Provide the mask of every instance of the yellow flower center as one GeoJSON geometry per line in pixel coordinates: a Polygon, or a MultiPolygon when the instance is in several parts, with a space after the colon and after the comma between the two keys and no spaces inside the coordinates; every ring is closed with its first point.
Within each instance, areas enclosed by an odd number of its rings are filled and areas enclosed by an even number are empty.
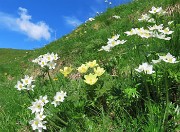
{"type": "Polygon", "coordinates": [[[115,41],[114,42],[113,40],[112,45],[115,45],[115,41]]]}
{"type": "Polygon", "coordinates": [[[28,80],[25,80],[25,83],[28,83],[28,80]]]}
{"type": "Polygon", "coordinates": [[[34,124],[37,125],[40,123],[37,121],[35,121],[34,124]]]}

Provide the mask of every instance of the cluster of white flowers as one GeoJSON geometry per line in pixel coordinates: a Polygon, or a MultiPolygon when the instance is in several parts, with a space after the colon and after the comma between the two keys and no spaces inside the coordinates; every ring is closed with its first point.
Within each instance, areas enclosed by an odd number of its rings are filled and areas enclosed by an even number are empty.
{"type": "Polygon", "coordinates": [[[31,125],[33,130],[38,130],[38,132],[42,132],[43,129],[47,129],[46,128],[45,124],[48,122],[44,121],[42,120],[44,120],[46,116],[43,114],[44,110],[44,108],[43,108],[45,104],[46,104],[50,101],[47,100],[47,96],[46,94],[43,98],[41,95],[39,99],[35,99],[35,102],[32,102],[32,106],[31,106],[28,108],[32,110],[32,113],[35,113],[35,118],[29,122],[31,125]]]}
{"type": "Polygon", "coordinates": [[[153,27],[149,26],[148,28],[149,30],[143,28],[145,27],[139,28],[132,28],[131,31],[126,31],[125,34],[127,34],[129,36],[133,35],[137,35],[143,38],[148,38],[153,37],[166,40],[170,40],[172,38],[165,35],[170,35],[175,31],[170,31],[169,27],[167,27],[163,29],[163,24],[158,25],[154,24],[156,25],[151,26],[153,27]]]}
{"type": "Polygon", "coordinates": [[[21,80],[20,82],[19,80],[15,86],[15,88],[18,88],[16,89],[20,91],[24,89],[28,90],[32,90],[33,92],[33,87],[34,89],[35,85],[33,85],[34,79],[33,81],[33,77],[29,77],[28,75],[24,75],[26,76],[22,79],[21,80]]]}
{"type": "MultiPolygon", "coordinates": [[[[166,35],[170,35],[174,32],[172,31],[170,31],[169,27],[164,27],[163,24],[158,25],[154,24],[156,25],[150,26],[149,25],[148,29],[144,29],[144,27],[138,28],[132,28],[131,31],[126,31],[125,34],[129,35],[127,36],[133,35],[137,35],[143,38],[148,38],[152,37],[166,40],[170,40],[172,38],[166,35]]],[[[152,9],[148,12],[152,14],[164,15],[166,12],[161,8],[163,7],[157,7],[159,8],[152,7],[152,9]]],[[[150,14],[142,14],[142,16],[139,20],[138,18],[139,21],[144,21],[154,23],[156,23],[154,18],[153,17],[152,19],[150,14]]],[[[169,25],[174,21],[172,21],[167,24],[169,25]]]]}
{"type": "Polygon", "coordinates": [[[175,60],[177,59],[169,53],[166,54],[168,55],[163,56],[159,56],[159,59],[157,60],[153,60],[151,61],[155,64],[161,62],[161,60],[168,63],[176,63],[180,62],[175,60]]]}
{"type": "Polygon", "coordinates": [[[118,34],[112,37],[113,38],[108,38],[108,41],[106,46],[102,46],[100,50],[98,51],[104,50],[109,52],[111,49],[112,48],[120,44],[124,44],[127,40],[118,40],[118,39],[120,35],[118,34]]]}
{"type": "Polygon", "coordinates": [[[142,21],[144,21],[152,23],[156,23],[154,18],[151,18],[150,15],[146,14],[142,14],[141,18],[137,20],[142,21]]]}
{"type": "MultiPolygon", "coordinates": [[[[44,121],[44,120],[46,116],[45,114],[44,116],[44,107],[49,101],[47,99],[47,95],[44,96],[40,96],[39,99],[35,99],[35,102],[32,102],[32,105],[29,107],[27,108],[30,109],[32,112],[32,114],[35,113],[35,118],[29,122],[31,125],[33,130],[38,130],[38,132],[42,132],[43,129],[46,129],[45,123],[46,125],[47,121],[44,121]]],[[[53,104],[54,104],[55,107],[61,103],[59,102],[63,102],[64,101],[64,97],[68,96],[66,94],[66,92],[60,91],[62,92],[57,92],[55,96],[54,97],[54,101],[50,103],[53,104]]]]}
{"type": "Polygon", "coordinates": [[[66,94],[66,92],[60,91],[62,92],[57,92],[55,96],[54,97],[54,101],[50,104],[53,104],[55,107],[61,103],[59,102],[63,102],[64,101],[64,97],[68,96],[66,94]]]}
{"type": "Polygon", "coordinates": [[[141,18],[137,20],[142,21],[144,21],[152,23],[156,23],[155,19],[151,17],[152,13],[153,15],[156,14],[160,16],[167,14],[165,13],[167,12],[163,10],[162,7],[157,7],[157,8],[153,6],[151,9],[150,11],[149,9],[149,13],[151,14],[142,14],[141,18]]]}
{"type": "Polygon", "coordinates": [[[55,54],[52,52],[51,54],[49,53],[42,55],[41,55],[37,58],[31,61],[34,63],[37,63],[38,64],[42,67],[48,67],[50,69],[55,69],[56,64],[57,63],[53,62],[59,58],[57,54],[55,54]]]}
{"type": "Polygon", "coordinates": [[[153,66],[147,63],[142,63],[142,65],[139,65],[138,69],[134,69],[138,72],[144,72],[146,74],[151,74],[155,72],[154,70],[153,72],[153,66]]]}
{"type": "MultiPolygon", "coordinates": [[[[158,63],[162,61],[169,63],[176,63],[180,62],[175,60],[177,59],[169,53],[166,54],[168,55],[163,56],[159,56],[159,59],[157,60],[152,60],[152,63],[154,64],[158,63]]],[[[138,69],[134,69],[138,72],[143,72],[143,70],[145,74],[151,74],[155,72],[154,70],[153,72],[153,65],[147,64],[149,63],[142,63],[142,65],[139,65],[138,69]]]]}
{"type": "Polygon", "coordinates": [[[165,15],[167,12],[162,9],[162,7],[157,7],[157,8],[153,6],[149,12],[149,13],[154,14],[160,15],[161,17],[161,15],[165,15]]]}

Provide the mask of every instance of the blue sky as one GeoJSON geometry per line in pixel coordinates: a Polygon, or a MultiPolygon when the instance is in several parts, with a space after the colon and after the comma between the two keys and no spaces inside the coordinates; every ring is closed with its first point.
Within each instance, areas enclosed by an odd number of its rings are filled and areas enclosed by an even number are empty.
{"type": "MultiPolygon", "coordinates": [[[[85,22],[88,18],[96,16],[96,12],[101,12],[105,11],[107,7],[107,0],[4,0],[0,0],[0,48],[28,49],[33,49],[42,47],[47,44],[55,40],[55,38],[59,38],[64,35],[69,33],[79,25],[85,22]]],[[[112,3],[111,7],[124,3],[131,1],[132,0],[108,0],[108,2],[112,3]]]]}

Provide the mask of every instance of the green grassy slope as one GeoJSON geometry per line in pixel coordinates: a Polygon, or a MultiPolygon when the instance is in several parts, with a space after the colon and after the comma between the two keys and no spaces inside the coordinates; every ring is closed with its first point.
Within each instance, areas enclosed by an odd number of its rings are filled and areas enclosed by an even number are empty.
{"type": "MultiPolygon", "coordinates": [[[[67,129],[63,127],[63,131],[73,131],[73,125],[75,131],[116,131],[120,130],[135,131],[142,131],[146,129],[150,131],[154,127],[160,127],[158,126],[154,126],[153,121],[158,121],[159,118],[154,120],[145,114],[139,115],[139,114],[149,110],[149,115],[155,111],[163,111],[160,106],[164,104],[155,100],[155,104],[147,107],[143,106],[138,109],[137,107],[143,100],[138,101],[134,103],[132,100],[128,102],[126,98],[120,99],[122,98],[118,96],[123,94],[121,90],[127,87],[143,86],[140,78],[136,76],[134,69],[144,62],[149,62],[153,59],[157,59],[155,53],[167,53],[169,52],[177,58],[179,57],[179,51],[180,47],[179,42],[179,35],[180,19],[176,9],[173,14],[163,18],[162,22],[174,21],[174,27],[172,27],[174,31],[171,41],[166,41],[158,39],[145,39],[135,36],[128,36],[123,32],[129,31],[133,28],[147,27],[147,23],[141,23],[136,19],[140,18],[141,14],[146,13],[153,6],[157,7],[162,6],[165,10],[176,6],[174,4],[180,4],[177,0],[136,0],[134,2],[116,7],[112,9],[107,9],[107,11],[99,16],[95,16],[95,21],[89,22],[80,26],[70,34],[66,35],[59,39],[42,48],[31,51],[24,51],[4,49],[0,49],[0,73],[1,77],[0,90],[0,132],[2,126],[2,131],[8,130],[13,131],[30,130],[27,120],[31,117],[27,109],[31,101],[25,97],[28,95],[23,91],[21,95],[14,87],[17,80],[25,74],[36,76],[38,67],[34,65],[31,61],[40,55],[49,52],[57,53],[60,57],[58,61],[58,68],[62,68],[65,66],[71,66],[75,68],[86,62],[93,60],[97,60],[100,65],[103,66],[108,74],[103,78],[106,82],[110,81],[112,83],[100,83],[97,87],[103,86],[102,91],[99,91],[99,94],[104,93],[103,88],[107,88],[109,92],[103,96],[110,95],[108,103],[109,107],[113,109],[108,111],[101,111],[97,108],[87,106],[82,109],[79,106],[84,103],[77,94],[78,89],[81,85],[84,89],[86,87],[80,80],[78,85],[75,81],[68,81],[61,76],[59,77],[63,80],[58,82],[57,89],[64,87],[65,90],[72,94],[75,101],[70,100],[70,103],[63,105],[63,108],[59,108],[63,114],[65,119],[73,117],[69,123],[71,125],[67,129]],[[99,51],[100,47],[107,44],[107,39],[116,34],[120,34],[120,39],[128,40],[125,44],[114,47],[111,52],[99,51]],[[89,116],[95,114],[91,111],[93,108],[101,113],[95,117],[89,116]],[[121,115],[117,111],[126,113],[130,113],[132,117],[121,115]],[[114,19],[112,15],[119,15],[121,19],[114,19]],[[112,106],[119,106],[124,108],[115,108],[112,106]],[[149,118],[149,127],[146,122],[149,118]],[[153,55],[147,58],[148,54],[152,54],[153,55]],[[76,105],[76,110],[71,108],[76,105]],[[140,82],[136,86],[134,82],[140,82]],[[84,122],[81,124],[81,116],[84,122]],[[69,111],[65,114],[67,107],[69,111]],[[109,77],[108,75],[114,75],[113,77],[109,77]],[[92,112],[85,113],[89,110],[92,112]],[[113,115],[117,116],[116,120],[113,115]],[[112,115],[110,119],[108,115],[112,115]],[[141,126],[139,129],[137,125],[141,126]],[[125,118],[129,118],[126,121],[125,118]],[[91,125],[92,129],[89,128],[91,125]],[[71,106],[71,104],[76,103],[71,106]],[[85,111],[83,116],[83,111],[85,111]]],[[[175,80],[173,75],[179,75],[179,64],[170,67],[175,70],[171,74],[172,78],[168,79],[171,87],[177,89],[176,93],[172,93],[171,101],[178,103],[179,99],[175,99],[172,97],[177,97],[179,93],[178,89],[179,77],[175,80]]],[[[38,84],[39,88],[43,87],[44,89],[32,95],[37,98],[39,94],[52,96],[52,91],[47,88],[50,87],[49,81],[46,85],[38,84]]],[[[58,69],[54,69],[51,74],[52,76],[56,76],[58,69]]],[[[162,84],[162,87],[166,87],[161,79],[158,85],[162,84]]],[[[76,74],[75,70],[72,74],[76,74]]],[[[142,90],[141,87],[139,93],[142,90]]]]}

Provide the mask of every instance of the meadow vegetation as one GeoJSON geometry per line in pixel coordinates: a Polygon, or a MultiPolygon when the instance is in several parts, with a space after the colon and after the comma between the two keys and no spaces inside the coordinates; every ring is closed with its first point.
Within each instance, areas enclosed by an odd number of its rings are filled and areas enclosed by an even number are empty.
{"type": "Polygon", "coordinates": [[[123,131],[132,132],[165,132],[163,131],[178,132],[180,129],[180,90],[179,35],[180,22],[179,13],[180,3],[176,0],[135,0],[132,2],[112,8],[108,8],[105,13],[97,15],[92,21],[88,21],[78,27],[71,33],[49,44],[42,48],[29,51],[25,51],[2,49],[0,51],[0,131],[4,132],[23,131],[56,131],[69,132],[73,131],[104,132],[108,131],[119,132],[123,131]]]}

